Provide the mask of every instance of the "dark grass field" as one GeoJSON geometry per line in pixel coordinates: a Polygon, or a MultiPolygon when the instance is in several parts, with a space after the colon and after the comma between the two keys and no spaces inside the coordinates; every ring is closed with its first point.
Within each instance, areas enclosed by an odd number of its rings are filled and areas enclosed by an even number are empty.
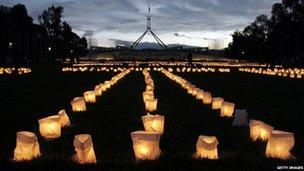
{"type": "Polygon", "coordinates": [[[235,72],[229,73],[175,73],[190,81],[201,89],[212,92],[214,96],[219,96],[228,101],[236,103],[236,108],[245,108],[248,112],[250,118],[262,120],[278,129],[295,133],[295,146],[291,152],[299,159],[294,161],[285,161],[269,159],[264,156],[266,143],[252,142],[249,137],[249,128],[232,128],[232,119],[220,118],[218,112],[211,110],[210,106],[204,105],[188,94],[182,88],[159,72],[150,72],[155,83],[155,95],[158,99],[158,113],[165,116],[165,131],[160,143],[162,154],[158,160],[154,161],[136,162],[134,157],[130,135],[132,131],[144,129],[140,118],[145,112],[142,96],[145,86],[144,78],[142,73],[133,71],[100,97],[96,103],[87,105],[88,111],[81,113],[71,113],[70,101],[77,96],[81,96],[84,91],[93,89],[95,85],[109,79],[118,73],[61,73],[59,67],[47,65],[43,67],[33,67],[31,74],[24,76],[0,76],[1,89],[0,108],[0,170],[142,170],[274,170],[279,166],[285,165],[290,166],[304,165],[304,117],[303,113],[304,99],[304,81],[291,79],[235,72]],[[39,139],[42,156],[38,159],[28,162],[15,163],[11,161],[15,145],[16,131],[26,130],[35,132],[39,139]],[[66,109],[72,123],[71,127],[62,129],[62,137],[52,141],[45,141],[40,135],[38,129],[38,119],[46,116],[54,115],[62,108],[66,109]],[[74,136],[81,133],[88,133],[92,135],[96,157],[99,164],[81,166],[71,162],[70,157],[74,154],[73,141],[74,136]],[[220,159],[215,161],[205,160],[196,160],[191,157],[195,151],[195,145],[199,135],[215,135],[219,141],[218,149],[220,159]]]}

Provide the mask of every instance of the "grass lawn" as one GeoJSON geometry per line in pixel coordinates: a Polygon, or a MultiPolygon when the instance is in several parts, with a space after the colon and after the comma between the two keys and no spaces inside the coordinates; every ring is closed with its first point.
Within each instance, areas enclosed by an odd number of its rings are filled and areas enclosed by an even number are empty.
{"type": "Polygon", "coordinates": [[[160,141],[160,147],[162,151],[161,157],[155,161],[136,162],[134,157],[130,132],[144,129],[141,120],[141,116],[146,113],[142,99],[142,93],[145,88],[144,77],[142,73],[133,71],[100,97],[96,103],[87,105],[88,111],[80,113],[72,113],[70,105],[70,101],[77,96],[81,96],[84,91],[93,89],[95,85],[109,79],[118,73],[108,73],[104,72],[98,73],[66,73],[60,72],[60,68],[50,65],[31,68],[33,73],[23,76],[0,76],[1,93],[0,104],[0,128],[1,132],[0,145],[0,170],[76,170],[80,169],[87,170],[115,169],[150,170],[162,169],[173,170],[181,169],[188,170],[198,169],[203,170],[226,170],[230,169],[249,170],[274,170],[279,165],[304,165],[304,117],[303,113],[304,99],[304,81],[300,80],[237,72],[225,73],[174,73],[190,81],[201,89],[212,92],[214,97],[219,96],[228,101],[236,103],[236,108],[246,108],[250,118],[262,120],[278,129],[295,133],[295,146],[291,152],[299,159],[295,161],[285,161],[269,159],[264,156],[266,143],[252,142],[249,137],[249,128],[232,128],[232,119],[219,117],[219,112],[213,111],[210,106],[204,105],[188,94],[178,85],[159,72],[151,72],[155,85],[155,95],[158,100],[158,113],[165,116],[165,132],[160,141]],[[16,131],[25,130],[35,132],[39,139],[42,156],[30,162],[17,163],[12,161],[16,138],[16,131]],[[71,127],[63,128],[61,137],[52,141],[46,141],[40,136],[38,126],[38,119],[47,116],[55,114],[61,109],[66,109],[72,123],[71,127]],[[75,134],[88,133],[92,135],[95,152],[98,164],[80,166],[69,160],[74,153],[73,140],[75,134]],[[215,161],[207,160],[196,160],[191,157],[195,151],[195,145],[199,135],[215,135],[219,141],[218,149],[220,159],[215,161]]]}

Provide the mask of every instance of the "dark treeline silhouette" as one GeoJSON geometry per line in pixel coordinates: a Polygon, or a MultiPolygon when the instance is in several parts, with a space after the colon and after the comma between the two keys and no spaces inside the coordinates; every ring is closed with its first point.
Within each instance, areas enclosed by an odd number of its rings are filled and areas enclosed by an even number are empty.
{"type": "Polygon", "coordinates": [[[285,66],[300,66],[304,64],[304,0],[284,0],[280,3],[276,3],[273,5],[270,19],[265,15],[260,15],[248,26],[241,32],[236,30],[233,35],[233,42],[229,44],[228,48],[226,50],[226,55],[231,58],[236,58],[242,60],[246,60],[264,62],[271,64],[281,64],[285,66]]]}
{"type": "Polygon", "coordinates": [[[63,8],[59,6],[58,7],[52,6],[45,10],[38,18],[39,24],[33,23],[33,18],[29,16],[25,6],[21,4],[18,4],[12,7],[0,6],[0,64],[26,64],[44,62],[50,62],[65,61],[67,58],[73,61],[79,57],[87,54],[87,43],[85,38],[81,38],[73,32],[69,24],[64,21],[61,21],[63,8]]]}

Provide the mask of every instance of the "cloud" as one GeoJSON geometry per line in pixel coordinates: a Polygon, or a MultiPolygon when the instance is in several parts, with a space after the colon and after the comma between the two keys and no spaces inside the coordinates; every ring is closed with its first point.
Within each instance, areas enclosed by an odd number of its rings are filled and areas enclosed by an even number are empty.
{"type": "MultiPolygon", "coordinates": [[[[202,35],[208,33],[215,33],[218,37],[215,39],[222,38],[227,42],[231,39],[230,34],[237,29],[241,30],[247,25],[254,20],[257,15],[270,13],[272,5],[280,0],[186,0],[152,0],[147,2],[151,5],[152,25],[152,30],[158,35],[162,35],[173,44],[182,41],[189,42],[190,37],[192,43],[202,47],[202,38],[199,39],[196,37],[209,37],[215,34],[206,35],[202,35]],[[202,34],[198,36],[197,33],[202,34]]],[[[121,36],[125,34],[129,36],[124,36],[118,39],[123,39],[127,41],[136,40],[141,33],[146,29],[147,1],[141,0],[59,0],[1,0],[1,4],[11,6],[17,3],[22,3],[26,5],[30,14],[35,18],[45,9],[52,4],[64,6],[64,18],[72,27],[75,31],[81,35],[87,30],[93,30],[98,38],[101,46],[105,45],[104,42],[108,42],[111,39],[117,39],[117,35],[121,36]]]]}
{"type": "Polygon", "coordinates": [[[192,38],[183,34],[175,33],[174,32],[174,36],[181,37],[185,37],[189,39],[190,39],[192,38]]]}

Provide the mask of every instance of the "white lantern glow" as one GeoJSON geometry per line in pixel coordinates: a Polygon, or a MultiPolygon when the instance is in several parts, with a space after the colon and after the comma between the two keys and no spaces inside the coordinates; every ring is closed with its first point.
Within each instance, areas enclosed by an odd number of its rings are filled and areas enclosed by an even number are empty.
{"type": "Polygon", "coordinates": [[[204,91],[202,90],[198,90],[196,95],[196,99],[199,100],[203,100],[204,95],[204,91]]]}
{"type": "Polygon", "coordinates": [[[261,121],[257,120],[255,120],[251,119],[249,124],[250,128],[250,136],[253,141],[257,141],[255,140],[260,139],[263,141],[267,141],[269,139],[271,131],[273,130],[273,127],[261,121]]]}
{"type": "Polygon", "coordinates": [[[146,86],[146,90],[149,91],[153,91],[154,90],[154,86],[151,84],[147,84],[146,86]]]}
{"type": "Polygon", "coordinates": [[[295,142],[293,133],[275,130],[273,130],[270,135],[270,137],[266,147],[266,156],[269,157],[283,159],[293,159],[294,157],[290,152],[290,151],[293,147],[295,142]]]}
{"type": "Polygon", "coordinates": [[[101,96],[102,94],[102,89],[100,85],[96,85],[98,86],[95,86],[94,93],[96,96],[101,96]]]}
{"type": "Polygon", "coordinates": [[[57,138],[61,136],[61,124],[59,122],[59,116],[57,115],[53,115],[55,116],[51,116],[44,118],[38,120],[39,124],[39,129],[40,133],[44,138],[49,139],[53,139],[57,138]]]}
{"type": "Polygon", "coordinates": [[[91,103],[95,103],[96,101],[96,96],[94,92],[95,91],[86,91],[83,95],[86,102],[91,103]]]}
{"type": "Polygon", "coordinates": [[[212,99],[212,109],[221,109],[222,103],[223,101],[224,103],[224,99],[220,97],[215,97],[213,98],[212,99]]]}
{"type": "Polygon", "coordinates": [[[204,91],[203,96],[203,103],[206,104],[210,104],[212,101],[212,96],[210,92],[208,92],[204,91]]]}
{"type": "Polygon", "coordinates": [[[74,139],[74,146],[76,153],[72,158],[74,161],[80,164],[84,164],[97,163],[97,161],[95,155],[93,144],[92,140],[91,135],[87,134],[78,134],[80,135],[76,135],[74,139]]]}
{"type": "Polygon", "coordinates": [[[159,156],[161,153],[161,151],[159,147],[159,143],[161,136],[161,134],[156,132],[138,131],[136,131],[131,133],[131,137],[133,142],[133,149],[137,160],[156,160],[159,156]]]}
{"type": "Polygon", "coordinates": [[[218,152],[217,148],[218,142],[217,138],[214,136],[206,136],[200,135],[202,136],[199,136],[197,141],[196,148],[196,153],[194,155],[195,158],[202,158],[213,159],[218,159],[218,152]]]}
{"type": "Polygon", "coordinates": [[[235,104],[234,103],[226,102],[222,102],[221,109],[221,113],[220,111],[221,115],[219,116],[224,117],[231,117],[233,116],[235,104]]]}
{"type": "Polygon", "coordinates": [[[164,116],[160,115],[151,115],[147,114],[149,115],[142,116],[143,125],[144,125],[146,131],[151,132],[158,132],[162,134],[163,134],[164,128],[164,118],[165,120],[164,116]]]}
{"type": "Polygon", "coordinates": [[[85,101],[83,97],[77,97],[75,98],[71,101],[72,109],[74,112],[79,112],[86,111],[86,105],[85,101]]]}
{"type": "Polygon", "coordinates": [[[153,112],[157,110],[157,99],[146,99],[145,102],[145,106],[147,111],[149,112],[153,112]]]}
{"type": "Polygon", "coordinates": [[[63,110],[65,109],[61,110],[58,112],[59,120],[58,122],[60,123],[62,127],[66,127],[70,125],[70,121],[68,115],[67,115],[65,110],[63,110]]]}
{"type": "Polygon", "coordinates": [[[31,132],[25,131],[19,131],[21,132],[17,132],[16,143],[16,147],[14,151],[14,160],[17,161],[28,161],[38,157],[42,154],[40,154],[40,149],[39,145],[38,140],[35,134],[31,132]]]}
{"type": "Polygon", "coordinates": [[[144,103],[147,99],[154,99],[154,95],[153,91],[147,91],[143,92],[143,99],[144,103]]]}

